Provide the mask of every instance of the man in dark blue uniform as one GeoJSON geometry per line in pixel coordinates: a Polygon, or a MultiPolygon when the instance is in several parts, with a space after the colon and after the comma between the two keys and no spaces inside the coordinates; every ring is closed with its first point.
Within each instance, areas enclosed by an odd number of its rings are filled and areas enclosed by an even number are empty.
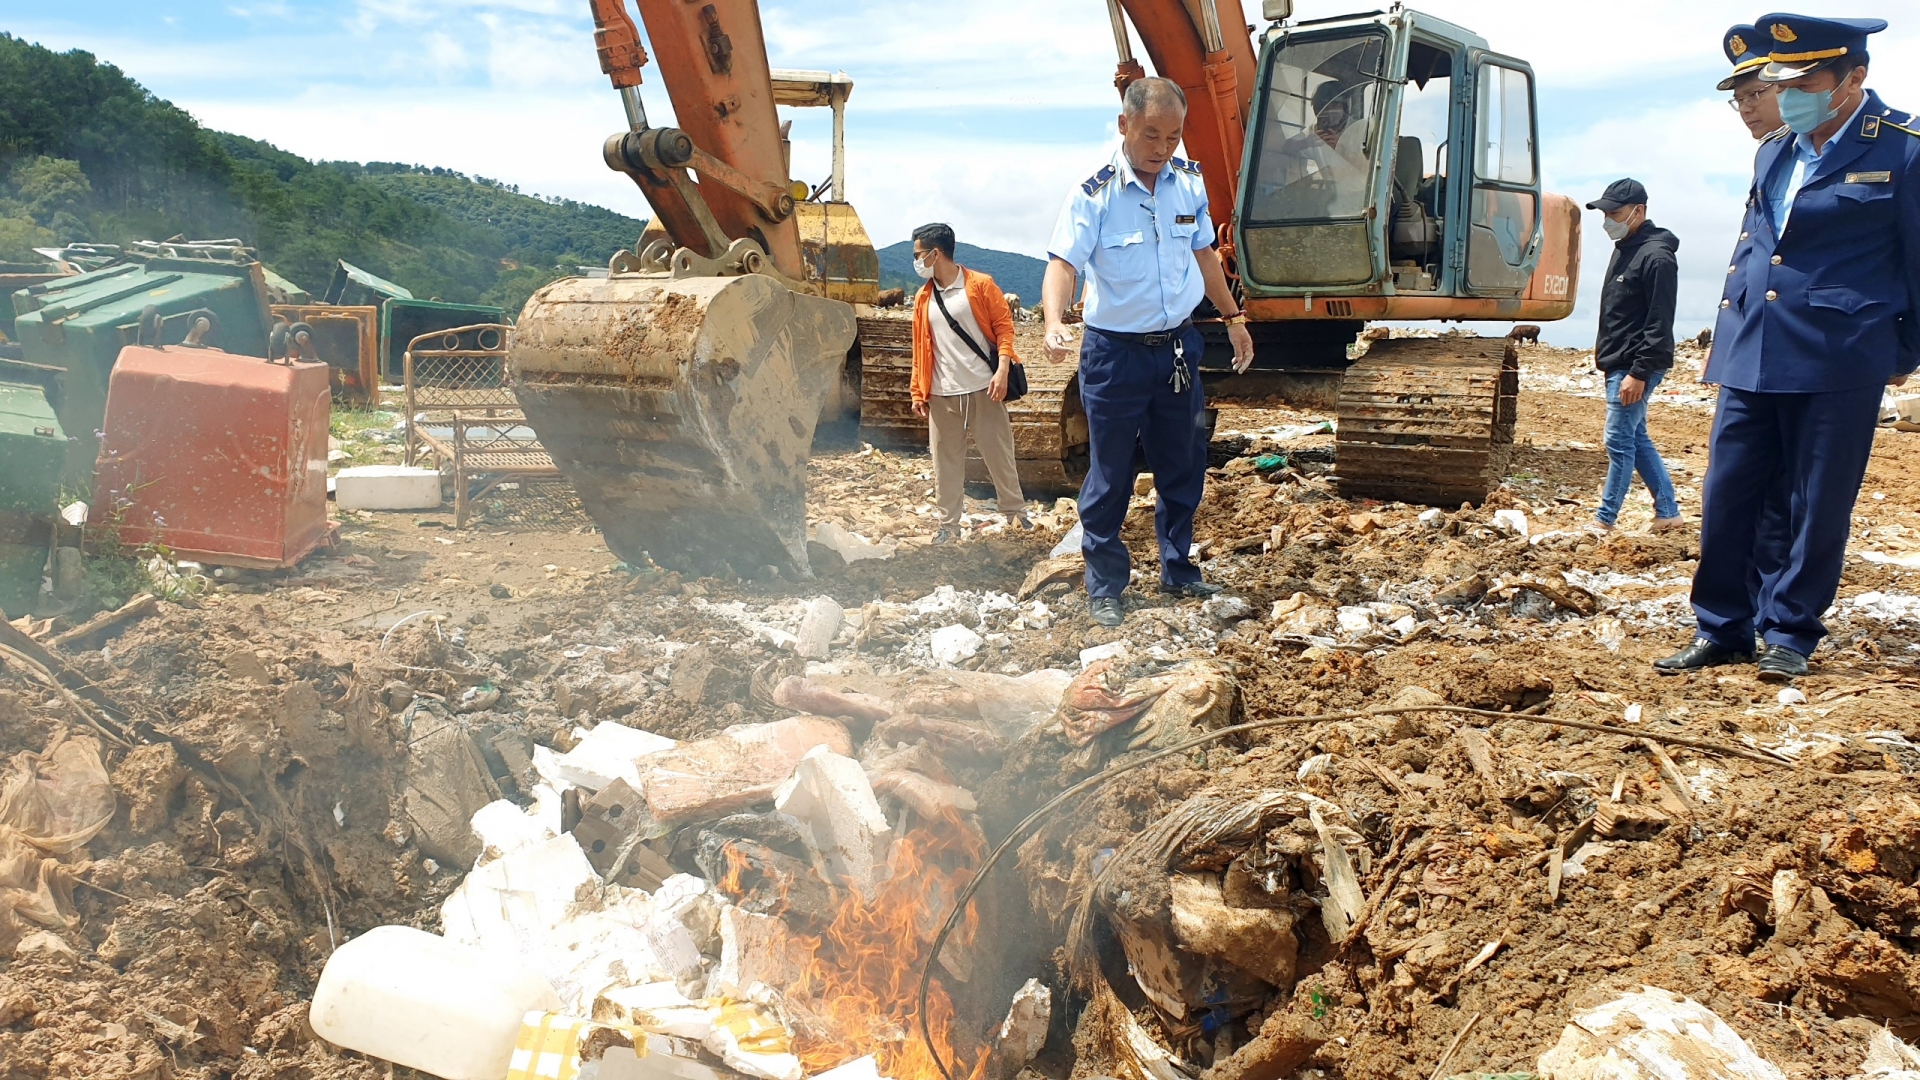
{"type": "Polygon", "coordinates": [[[1749,660],[1757,618],[1767,645],[1758,663],[1761,678],[1781,682],[1807,672],[1807,659],[1826,631],[1819,619],[1837,594],[1854,505],[1869,458],[1884,386],[1904,383],[1920,362],[1920,127],[1865,89],[1868,35],[1885,28],[1886,22],[1774,14],[1757,21],[1772,50],[1760,78],[1779,85],[1779,106],[1790,135],[1770,137],[1757,157],[1740,244],[1730,269],[1705,380],[1722,386],[1704,487],[1701,556],[1691,595],[1699,632],[1690,646],[1654,665],[1673,673],[1749,660]],[[1749,588],[1756,528],[1770,485],[1782,473],[1790,486],[1792,540],[1786,564],[1756,605],[1749,588]]]}
{"type": "MultiPolygon", "coordinates": [[[[1770,61],[1770,36],[1752,25],[1742,24],[1730,27],[1723,36],[1723,49],[1733,68],[1731,74],[1716,85],[1719,90],[1732,92],[1729,102],[1757,143],[1784,130],[1778,106],[1778,85],[1761,81],[1760,72],[1770,61]]],[[[1791,550],[1791,485],[1782,471],[1767,495],[1756,530],[1754,556],[1749,570],[1748,587],[1756,613],[1756,635],[1765,635],[1765,613],[1769,610],[1765,596],[1786,566],[1791,550]]],[[[1731,275],[1744,260],[1751,243],[1751,231],[1743,231],[1728,269],[1731,275]]],[[[1762,636],[1758,652],[1766,648],[1762,636]]]]}
{"type": "Polygon", "coordinates": [[[1220,591],[1204,581],[1190,556],[1194,515],[1203,492],[1207,453],[1198,365],[1203,343],[1191,315],[1205,295],[1225,316],[1237,371],[1244,371],[1254,356],[1246,319],[1224,275],[1199,166],[1174,156],[1183,132],[1187,102],[1177,83],[1148,77],[1128,86],[1118,124],[1123,144],[1112,160],[1070,194],[1053,232],[1042,292],[1049,357],[1059,363],[1071,355],[1071,338],[1063,323],[1079,273],[1086,272],[1085,338],[1080,351],[1079,388],[1089,427],[1089,467],[1079,501],[1090,615],[1103,626],[1117,626],[1123,619],[1120,597],[1130,580],[1131,558],[1120,536],[1136,476],[1135,447],[1142,449],[1156,489],[1161,591],[1191,598],[1220,591]]]}

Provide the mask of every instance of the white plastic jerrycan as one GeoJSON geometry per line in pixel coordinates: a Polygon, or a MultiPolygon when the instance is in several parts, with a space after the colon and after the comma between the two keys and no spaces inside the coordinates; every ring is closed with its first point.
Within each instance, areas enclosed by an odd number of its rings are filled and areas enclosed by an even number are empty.
{"type": "Polygon", "coordinates": [[[382,925],[341,946],[326,963],[309,1011],[312,1029],[328,1042],[450,1080],[499,1080],[507,1074],[521,1023],[527,1013],[560,1010],[562,1003],[548,981],[516,958],[480,951],[414,928],[382,925]]]}

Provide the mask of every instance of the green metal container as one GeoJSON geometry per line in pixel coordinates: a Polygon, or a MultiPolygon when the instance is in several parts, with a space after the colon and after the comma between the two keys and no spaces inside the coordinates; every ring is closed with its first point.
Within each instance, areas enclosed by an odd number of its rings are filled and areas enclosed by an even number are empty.
{"type": "Polygon", "coordinates": [[[28,363],[58,370],[57,414],[64,429],[75,437],[68,443],[66,480],[77,490],[88,487],[98,443],[95,434],[103,421],[110,373],[122,347],[134,343],[141,312],[151,304],[162,315],[161,344],[176,344],[184,340],[192,311],[211,310],[218,324],[204,343],[234,354],[266,357],[270,321],[263,269],[257,262],[156,257],[130,254],[118,264],[14,292],[15,336],[28,363]]]}
{"type": "Polygon", "coordinates": [[[50,524],[59,509],[62,473],[67,453],[66,436],[40,386],[0,382],[0,497],[0,612],[11,618],[31,612],[40,587],[50,534],[50,524]]]}
{"type": "Polygon", "coordinates": [[[0,461],[6,464],[0,471],[0,515],[33,515],[50,517],[58,511],[62,468],[67,452],[65,432],[39,386],[0,382],[0,461]]]}
{"type": "Polygon", "coordinates": [[[423,334],[468,325],[508,322],[504,310],[498,306],[462,304],[425,300],[390,298],[382,304],[381,330],[382,379],[398,384],[404,377],[402,358],[411,340],[423,334]]]}

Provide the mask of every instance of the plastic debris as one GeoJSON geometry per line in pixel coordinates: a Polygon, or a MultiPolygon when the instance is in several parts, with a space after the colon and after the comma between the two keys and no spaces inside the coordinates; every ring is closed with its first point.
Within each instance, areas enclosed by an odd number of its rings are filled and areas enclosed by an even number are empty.
{"type": "Polygon", "coordinates": [[[1605,1004],[1578,1012],[1562,1032],[1559,1042],[1540,1057],[1537,1067],[1543,1080],[1786,1080],[1784,1072],[1760,1056],[1716,1014],[1691,999],[1650,985],[1639,991],[1625,994],[1605,1004]]]}

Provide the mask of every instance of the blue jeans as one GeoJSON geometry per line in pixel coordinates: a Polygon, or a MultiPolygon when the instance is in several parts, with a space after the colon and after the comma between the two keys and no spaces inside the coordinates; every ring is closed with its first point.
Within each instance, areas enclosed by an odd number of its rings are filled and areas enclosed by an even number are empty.
{"type": "Polygon", "coordinates": [[[1596,518],[1607,526],[1615,523],[1637,470],[1653,497],[1656,519],[1677,518],[1680,514],[1671,480],[1658,451],[1649,437],[1647,423],[1648,402],[1666,373],[1654,371],[1647,380],[1643,397],[1634,405],[1623,405],[1619,399],[1620,386],[1629,372],[1621,370],[1606,373],[1607,411],[1604,442],[1610,464],[1596,518]]]}

